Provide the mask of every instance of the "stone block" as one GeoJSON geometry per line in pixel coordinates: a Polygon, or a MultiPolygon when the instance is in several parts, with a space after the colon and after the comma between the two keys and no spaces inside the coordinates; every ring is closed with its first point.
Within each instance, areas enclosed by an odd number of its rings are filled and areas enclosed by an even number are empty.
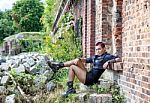
{"type": "MultiPolygon", "coordinates": [[[[5,86],[0,86],[0,95],[6,94],[7,91],[6,90],[5,86]]],[[[0,103],[1,103],[1,102],[0,101],[0,103]]]]}
{"type": "Polygon", "coordinates": [[[16,87],[13,85],[7,85],[7,90],[11,92],[15,92],[14,91],[16,87]]]}
{"type": "Polygon", "coordinates": [[[56,89],[56,84],[55,84],[52,82],[48,82],[46,85],[47,91],[54,91],[55,87],[56,89]]]}
{"type": "Polygon", "coordinates": [[[10,67],[8,63],[3,63],[0,65],[0,69],[3,71],[7,71],[10,70],[10,67]]]}
{"type": "Polygon", "coordinates": [[[27,62],[31,67],[35,65],[36,63],[33,58],[29,58],[27,61],[27,62]]]}
{"type": "Polygon", "coordinates": [[[113,101],[112,100],[112,95],[110,94],[99,94],[93,93],[95,94],[91,94],[89,97],[89,102],[92,103],[105,103],[113,101]]]}
{"type": "Polygon", "coordinates": [[[15,94],[14,94],[7,96],[5,99],[5,103],[15,103],[15,94]]]}
{"type": "Polygon", "coordinates": [[[39,73],[40,69],[35,66],[32,67],[28,68],[30,69],[26,69],[29,73],[34,74],[35,74],[39,73]]]}
{"type": "Polygon", "coordinates": [[[15,69],[17,74],[22,73],[20,72],[25,72],[25,68],[23,64],[20,64],[18,68],[13,68],[15,69]]]}
{"type": "Polygon", "coordinates": [[[30,68],[30,65],[26,62],[24,63],[23,64],[26,69],[28,69],[30,68]]]}
{"type": "Polygon", "coordinates": [[[113,84],[111,81],[103,79],[99,79],[98,83],[98,87],[107,88],[109,89],[109,87],[110,89],[113,84]]]}
{"type": "Polygon", "coordinates": [[[40,70],[39,73],[40,75],[44,74],[42,75],[46,76],[48,81],[52,79],[52,76],[55,74],[51,71],[49,70],[43,71],[45,70],[40,70]],[[44,72],[44,73],[43,74],[43,72],[44,72]]]}
{"type": "Polygon", "coordinates": [[[80,83],[80,87],[79,85],[80,89],[80,91],[86,91],[90,90],[90,87],[87,86],[82,83],[80,83]]]}
{"type": "Polygon", "coordinates": [[[78,96],[79,101],[82,103],[85,103],[83,102],[87,101],[88,97],[88,94],[86,93],[80,93],[78,96]]]}
{"type": "Polygon", "coordinates": [[[1,64],[6,62],[7,61],[0,56],[0,66],[1,64]]]}
{"type": "Polygon", "coordinates": [[[3,76],[1,79],[1,84],[3,85],[7,84],[8,80],[9,80],[9,76],[3,76]]]}
{"type": "Polygon", "coordinates": [[[13,56],[14,54],[15,56],[15,52],[12,48],[9,52],[9,55],[13,56]]]}
{"type": "Polygon", "coordinates": [[[34,81],[36,87],[39,88],[43,87],[45,85],[47,78],[47,77],[43,75],[40,75],[36,76],[36,77],[34,81]]]}
{"type": "Polygon", "coordinates": [[[107,80],[114,81],[118,81],[119,77],[119,73],[115,71],[107,69],[108,70],[104,70],[106,71],[102,74],[101,78],[102,77],[107,80]]]}
{"type": "Polygon", "coordinates": [[[0,103],[5,103],[5,96],[1,95],[0,98],[0,103]]]}
{"type": "Polygon", "coordinates": [[[92,93],[89,97],[89,102],[92,103],[96,103],[96,98],[97,94],[95,92],[93,95],[92,93]]]}

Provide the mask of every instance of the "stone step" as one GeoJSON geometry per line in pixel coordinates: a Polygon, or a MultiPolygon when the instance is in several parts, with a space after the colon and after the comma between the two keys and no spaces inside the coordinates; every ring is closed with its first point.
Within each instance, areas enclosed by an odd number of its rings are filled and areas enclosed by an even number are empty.
{"type": "Polygon", "coordinates": [[[87,100],[91,103],[107,103],[112,101],[112,95],[110,94],[98,94],[94,93],[96,94],[92,94],[89,96],[89,100],[87,100]]]}
{"type": "Polygon", "coordinates": [[[79,94],[78,94],[77,98],[79,102],[80,103],[105,103],[112,102],[112,95],[110,94],[99,94],[95,93],[91,94],[85,93],[81,93],[79,94]]]}
{"type": "MultiPolygon", "coordinates": [[[[113,84],[114,83],[108,80],[102,79],[98,79],[100,80],[96,83],[98,84],[95,84],[95,85],[97,89],[101,88],[106,89],[110,89],[112,86],[113,84]]],[[[85,91],[87,92],[90,91],[96,91],[91,89],[93,87],[91,86],[87,86],[81,83],[80,86],[80,91],[86,92],[85,91]]]]}
{"type": "Polygon", "coordinates": [[[108,80],[103,79],[99,79],[97,84],[99,88],[100,87],[107,88],[111,88],[111,87],[113,84],[113,82],[108,80]]]}
{"type": "Polygon", "coordinates": [[[106,103],[110,102],[111,103],[112,101],[112,95],[107,92],[112,87],[113,84],[114,83],[108,80],[103,79],[99,79],[98,83],[94,85],[97,87],[93,89],[93,88],[92,86],[88,86],[81,84],[80,85],[80,92],[78,92],[78,96],[77,97],[80,103],[106,103]],[[104,90],[103,92],[99,92],[100,89],[101,91],[104,90]],[[105,90],[106,92],[104,92],[105,90]]]}

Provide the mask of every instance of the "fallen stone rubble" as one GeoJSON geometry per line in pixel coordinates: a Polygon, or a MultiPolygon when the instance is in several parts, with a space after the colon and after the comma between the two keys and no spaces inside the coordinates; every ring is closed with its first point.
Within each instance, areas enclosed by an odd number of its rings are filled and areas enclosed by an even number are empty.
{"type": "MultiPolygon", "coordinates": [[[[29,92],[25,92],[24,86],[20,84],[16,81],[11,73],[13,71],[15,71],[16,75],[20,75],[22,73],[26,74],[31,75],[34,77],[33,84],[33,88],[37,91],[41,88],[42,88],[48,91],[52,91],[57,86],[52,82],[50,80],[54,73],[53,72],[48,66],[46,62],[45,57],[47,55],[36,53],[37,52],[33,52],[31,53],[22,53],[18,55],[13,56],[9,56],[1,58],[0,69],[0,103],[15,103],[16,94],[19,95],[20,95],[27,101],[29,101],[29,99],[27,95],[34,95],[31,91],[29,92]],[[28,93],[30,94],[27,94],[28,93]]],[[[28,81],[26,82],[30,82],[32,81],[28,81]]],[[[52,59],[53,58],[49,59],[52,60],[52,59]]],[[[30,84],[29,86],[31,86],[30,84]]],[[[28,88],[27,90],[29,90],[28,88]]]]}

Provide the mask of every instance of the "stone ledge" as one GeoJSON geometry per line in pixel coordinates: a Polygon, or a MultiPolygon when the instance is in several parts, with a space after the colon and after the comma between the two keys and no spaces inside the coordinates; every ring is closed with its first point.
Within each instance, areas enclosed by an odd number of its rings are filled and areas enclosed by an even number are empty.
{"type": "Polygon", "coordinates": [[[110,70],[119,71],[123,71],[123,62],[116,62],[118,63],[114,63],[110,64],[108,68],[106,69],[110,70]]]}

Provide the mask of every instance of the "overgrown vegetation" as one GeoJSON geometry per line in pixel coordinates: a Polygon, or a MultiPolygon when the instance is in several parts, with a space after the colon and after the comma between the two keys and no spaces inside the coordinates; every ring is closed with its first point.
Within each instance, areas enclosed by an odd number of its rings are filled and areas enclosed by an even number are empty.
{"type": "Polygon", "coordinates": [[[126,103],[125,98],[122,93],[121,95],[120,92],[120,87],[118,85],[114,84],[110,87],[112,88],[108,88],[101,86],[99,86],[96,84],[91,87],[91,88],[95,90],[98,94],[105,94],[109,93],[112,94],[112,101],[109,101],[109,103],[126,103]]]}
{"type": "Polygon", "coordinates": [[[41,2],[39,1],[41,0],[17,0],[12,9],[12,16],[14,21],[14,25],[13,25],[15,29],[15,31],[20,32],[35,32],[35,31],[37,32],[42,30],[42,25],[40,21],[40,17],[41,18],[44,11],[43,3],[41,2]]]}
{"type": "Polygon", "coordinates": [[[11,10],[0,11],[0,42],[2,42],[4,38],[10,36],[10,35],[14,35],[15,33],[24,32],[37,32],[42,31],[43,27],[42,23],[41,22],[41,18],[44,11],[44,7],[42,2],[39,1],[41,0],[17,0],[14,4],[11,10]]]}
{"type": "Polygon", "coordinates": [[[13,19],[11,17],[12,11],[11,10],[7,10],[4,12],[0,11],[0,44],[1,44],[4,38],[14,34],[15,32],[15,31],[12,25],[13,25],[13,19]]]}
{"type": "Polygon", "coordinates": [[[41,20],[44,26],[43,30],[44,28],[44,32],[45,31],[49,33],[52,29],[52,26],[54,22],[57,12],[58,11],[61,0],[45,0],[46,6],[45,4],[44,14],[42,16],[41,20]]]}
{"type": "Polygon", "coordinates": [[[33,80],[35,79],[35,76],[30,74],[24,73],[25,72],[17,74],[15,70],[13,68],[10,72],[10,73],[14,78],[17,83],[17,85],[18,85],[22,88],[26,95],[27,94],[32,94],[32,95],[37,91],[35,87],[34,86],[33,80]]]}
{"type": "MultiPolygon", "coordinates": [[[[125,97],[121,94],[120,93],[120,88],[116,85],[111,86],[111,88],[101,87],[100,87],[96,84],[92,86],[90,86],[90,89],[93,91],[88,90],[90,91],[86,91],[87,93],[87,100],[84,102],[89,103],[91,103],[91,99],[89,99],[89,95],[92,93],[104,94],[108,94],[108,93],[112,94],[112,99],[104,103],[126,103],[125,97]]],[[[61,96],[57,96],[56,98],[56,96],[50,100],[50,103],[82,103],[83,101],[82,102],[78,99],[78,95],[76,94],[72,94],[70,95],[66,98],[61,98],[61,96]]]]}
{"type": "Polygon", "coordinates": [[[43,42],[43,36],[47,33],[41,32],[20,32],[22,33],[18,33],[24,36],[25,37],[20,40],[19,41],[19,42],[22,47],[22,51],[29,52],[37,52],[41,51],[43,42]]]}
{"type": "Polygon", "coordinates": [[[75,37],[75,33],[72,27],[69,23],[71,21],[72,15],[70,13],[66,13],[62,19],[59,25],[59,27],[58,31],[55,35],[50,37],[51,36],[46,36],[45,39],[44,46],[42,46],[43,48],[43,52],[45,52],[54,58],[55,60],[64,61],[70,60],[75,58],[81,56],[81,42],[79,41],[82,41],[77,38],[79,37],[75,37]],[[51,42],[55,41],[54,42],[54,43],[51,42]]]}
{"type": "Polygon", "coordinates": [[[126,103],[125,97],[121,94],[120,93],[120,87],[115,85],[113,85],[111,89],[112,97],[112,102],[115,103],[126,103]]]}

